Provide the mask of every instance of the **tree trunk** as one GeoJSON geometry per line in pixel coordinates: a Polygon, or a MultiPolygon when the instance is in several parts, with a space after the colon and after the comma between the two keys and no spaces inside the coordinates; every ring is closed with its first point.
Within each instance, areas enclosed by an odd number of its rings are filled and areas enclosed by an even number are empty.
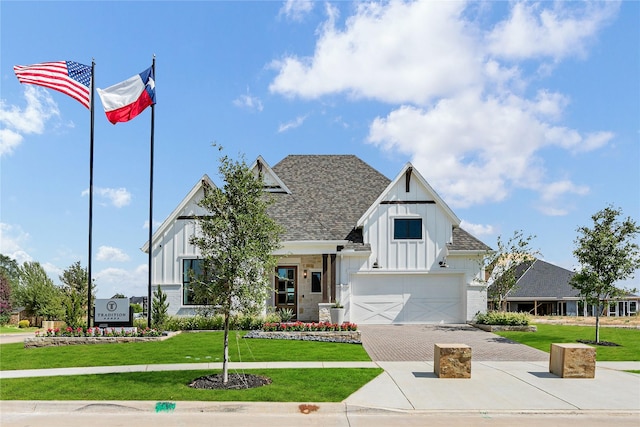
{"type": "Polygon", "coordinates": [[[598,343],[600,342],[599,338],[600,318],[600,311],[601,309],[600,302],[598,302],[598,306],[596,310],[596,325],[595,342],[598,343]]]}
{"type": "Polygon", "coordinates": [[[223,348],[224,346],[223,364],[223,368],[222,372],[223,378],[223,383],[227,384],[228,380],[228,365],[229,357],[228,346],[229,324],[230,315],[227,311],[224,316],[224,341],[223,348]]]}

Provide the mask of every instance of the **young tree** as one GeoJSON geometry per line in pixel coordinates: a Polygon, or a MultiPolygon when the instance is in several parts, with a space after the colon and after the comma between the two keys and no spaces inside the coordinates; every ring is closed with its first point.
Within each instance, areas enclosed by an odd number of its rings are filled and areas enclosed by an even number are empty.
{"type": "Polygon", "coordinates": [[[92,283],[91,295],[88,294],[88,269],[82,268],[79,260],[63,271],[59,278],[62,283],[64,313],[64,320],[67,325],[74,328],[81,326],[87,316],[88,312],[93,306],[95,288],[95,284],[92,283]],[[89,297],[91,301],[91,307],[88,307],[89,297]]]}
{"type": "Polygon", "coordinates": [[[498,307],[499,311],[506,311],[507,307],[507,296],[511,291],[515,290],[518,277],[516,275],[516,267],[523,263],[533,261],[540,252],[531,249],[530,245],[535,236],[524,236],[523,230],[516,230],[508,241],[504,242],[502,236],[498,236],[497,243],[497,250],[488,252],[484,260],[486,268],[486,271],[490,273],[490,284],[488,288],[488,296],[494,303],[498,307]]]}
{"type": "Polygon", "coordinates": [[[636,223],[629,217],[622,222],[617,218],[622,215],[621,210],[609,206],[591,216],[593,223],[593,229],[584,226],[577,229],[579,235],[574,242],[576,246],[573,252],[580,265],[580,269],[573,277],[570,283],[584,297],[586,302],[596,306],[596,328],[595,342],[599,343],[599,320],[601,309],[601,302],[610,298],[615,298],[636,290],[624,290],[616,287],[615,282],[633,277],[635,271],[640,268],[640,253],[638,244],[633,241],[640,231],[636,223]]]}
{"type": "Polygon", "coordinates": [[[19,271],[19,280],[18,285],[15,290],[15,300],[17,305],[24,306],[27,312],[34,316],[43,317],[47,320],[54,320],[62,317],[61,300],[61,292],[60,288],[56,287],[42,267],[38,262],[24,262],[19,271]]]}
{"type": "Polygon", "coordinates": [[[203,262],[202,273],[194,278],[193,290],[197,301],[216,306],[224,318],[223,382],[228,383],[228,347],[229,321],[231,313],[253,311],[263,307],[270,290],[270,276],[276,265],[276,259],[272,254],[279,246],[281,227],[266,212],[272,201],[263,190],[262,177],[254,175],[242,158],[237,162],[224,155],[220,158],[219,173],[224,182],[224,188],[206,188],[204,197],[199,203],[209,214],[198,219],[199,230],[189,241],[199,249],[203,262]]]}
{"type": "Polygon", "coordinates": [[[167,296],[162,290],[160,285],[153,294],[152,302],[151,317],[154,327],[160,329],[163,327],[168,317],[168,309],[167,296]]]}

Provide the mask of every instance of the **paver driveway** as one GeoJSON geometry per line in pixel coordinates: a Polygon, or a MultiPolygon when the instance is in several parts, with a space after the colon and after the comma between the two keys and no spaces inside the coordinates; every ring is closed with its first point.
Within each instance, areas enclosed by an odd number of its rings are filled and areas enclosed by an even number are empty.
{"type": "Polygon", "coordinates": [[[361,338],[364,347],[373,361],[433,361],[434,343],[459,343],[469,345],[472,349],[472,357],[474,361],[547,361],[549,357],[548,353],[512,341],[492,333],[483,331],[468,325],[357,325],[361,332],[361,338]]]}

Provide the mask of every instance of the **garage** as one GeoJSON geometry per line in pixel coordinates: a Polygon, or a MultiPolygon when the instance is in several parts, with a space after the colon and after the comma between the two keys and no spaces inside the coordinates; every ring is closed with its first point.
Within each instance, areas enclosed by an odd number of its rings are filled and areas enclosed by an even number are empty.
{"type": "Polygon", "coordinates": [[[395,275],[353,275],[351,284],[350,319],[353,323],[366,324],[427,323],[465,323],[465,314],[463,308],[463,299],[462,275],[395,275]]]}

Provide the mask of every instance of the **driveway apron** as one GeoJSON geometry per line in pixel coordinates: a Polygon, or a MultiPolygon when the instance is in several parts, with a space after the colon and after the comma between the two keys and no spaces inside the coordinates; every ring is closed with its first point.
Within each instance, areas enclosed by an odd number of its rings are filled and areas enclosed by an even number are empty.
{"type": "Polygon", "coordinates": [[[466,344],[472,348],[472,357],[474,361],[548,361],[549,354],[547,353],[470,326],[471,325],[357,325],[361,332],[361,338],[363,346],[373,361],[433,361],[435,343],[453,343],[466,344]]]}

